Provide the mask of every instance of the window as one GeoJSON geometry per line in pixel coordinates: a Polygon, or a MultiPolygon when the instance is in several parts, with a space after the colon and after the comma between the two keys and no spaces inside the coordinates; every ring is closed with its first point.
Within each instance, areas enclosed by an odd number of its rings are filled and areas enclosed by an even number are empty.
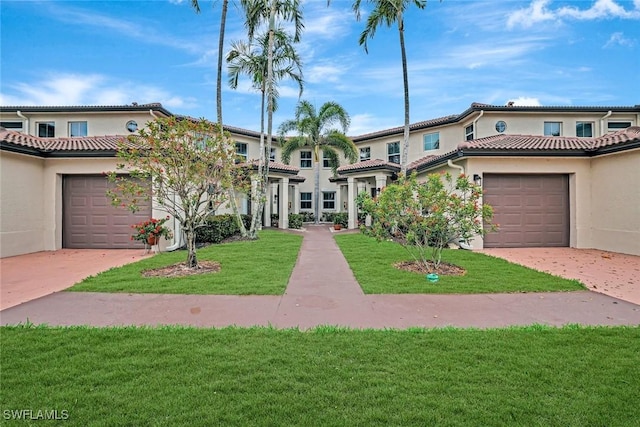
{"type": "Polygon", "coordinates": [[[387,146],[388,157],[388,161],[394,163],[400,163],[400,144],[399,142],[395,142],[393,143],[388,143],[387,146]]]}
{"type": "Polygon", "coordinates": [[[465,140],[473,140],[474,138],[474,127],[473,123],[465,127],[465,140]]]}
{"type": "Polygon", "coordinates": [[[334,210],[335,210],[335,197],[336,193],[334,192],[323,192],[323,209],[334,210]]]}
{"type": "Polygon", "coordinates": [[[577,122],[576,125],[576,136],[579,137],[593,137],[593,123],[591,122],[577,122]]]}
{"type": "Polygon", "coordinates": [[[439,149],[439,132],[434,132],[436,133],[431,133],[423,135],[423,145],[424,151],[435,150],[439,149]]]}
{"type": "Polygon", "coordinates": [[[270,151],[269,160],[273,162],[277,161],[276,160],[276,149],[272,147],[271,147],[270,151]]]}
{"type": "Polygon", "coordinates": [[[331,166],[331,159],[327,154],[327,153],[323,151],[323,168],[330,168],[331,166]]]}
{"type": "Polygon", "coordinates": [[[301,192],[300,195],[300,209],[312,209],[312,193],[310,192],[301,192]]]}
{"type": "Polygon", "coordinates": [[[303,168],[311,168],[312,166],[312,152],[310,151],[301,151],[300,154],[300,167],[303,168]]]}
{"type": "Polygon", "coordinates": [[[608,132],[616,132],[622,129],[625,129],[631,126],[631,122],[627,121],[623,122],[610,122],[612,121],[608,122],[608,132]]]}
{"type": "Polygon", "coordinates": [[[236,154],[239,161],[246,161],[248,157],[248,150],[247,145],[246,143],[242,143],[236,142],[235,144],[236,150],[236,154]]]}
{"type": "Polygon", "coordinates": [[[0,127],[11,130],[16,131],[22,131],[23,127],[23,123],[21,121],[13,122],[4,121],[0,122],[0,127]]]}
{"type": "Polygon", "coordinates": [[[38,122],[37,125],[38,137],[51,138],[55,137],[55,122],[38,122]]]}
{"type": "Polygon", "coordinates": [[[561,134],[561,122],[544,122],[544,135],[547,136],[560,136],[561,134]]]}
{"type": "Polygon", "coordinates": [[[72,137],[82,137],[87,136],[87,123],[86,121],[83,121],[79,122],[69,122],[69,136],[72,137]]]}
{"type": "Polygon", "coordinates": [[[370,147],[364,147],[360,148],[360,161],[363,161],[370,160],[371,156],[371,151],[370,147]]]}

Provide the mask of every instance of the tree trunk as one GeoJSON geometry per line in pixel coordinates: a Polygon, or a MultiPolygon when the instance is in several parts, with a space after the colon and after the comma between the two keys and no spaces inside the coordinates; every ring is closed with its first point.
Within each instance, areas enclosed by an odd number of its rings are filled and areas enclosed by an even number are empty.
{"type": "Polygon", "coordinates": [[[316,225],[319,224],[321,210],[320,209],[320,172],[319,151],[319,147],[316,145],[314,148],[314,210],[314,214],[315,218],[314,222],[316,225]]]}
{"type": "Polygon", "coordinates": [[[217,92],[216,96],[217,112],[217,118],[221,131],[223,127],[222,110],[222,71],[224,45],[224,41],[227,11],[228,7],[228,0],[223,0],[222,7],[220,27],[218,52],[217,75],[217,92]]]}
{"type": "Polygon", "coordinates": [[[403,78],[404,88],[404,129],[403,136],[404,140],[401,161],[401,172],[406,175],[409,145],[410,117],[409,104],[410,106],[409,97],[409,89],[407,65],[406,52],[404,38],[404,30],[403,15],[401,11],[399,11],[397,17],[399,32],[400,43],[402,59],[403,78]]]}
{"type": "MultiPolygon", "coordinates": [[[[262,181],[263,174],[260,165],[264,162],[263,158],[266,153],[265,145],[264,122],[265,100],[265,92],[264,81],[261,92],[261,106],[260,129],[260,141],[259,145],[260,151],[258,175],[259,175],[259,180],[257,188],[257,199],[256,209],[253,213],[251,226],[248,235],[249,239],[257,239],[257,231],[259,228],[259,223],[262,219],[264,208],[266,201],[268,181],[262,181]]],[[[270,221],[270,218],[266,218],[266,221],[270,221]]]]}
{"type": "Polygon", "coordinates": [[[198,264],[196,252],[195,237],[195,230],[191,227],[189,227],[184,229],[186,237],[186,245],[188,254],[186,264],[188,268],[193,269],[198,268],[198,264]]]}

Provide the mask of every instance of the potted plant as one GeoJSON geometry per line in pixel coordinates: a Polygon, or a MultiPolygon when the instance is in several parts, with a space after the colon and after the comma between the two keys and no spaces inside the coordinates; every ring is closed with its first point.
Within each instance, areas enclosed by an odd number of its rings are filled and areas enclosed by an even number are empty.
{"type": "Polygon", "coordinates": [[[156,245],[159,241],[160,237],[165,237],[167,240],[173,237],[171,230],[163,224],[171,217],[167,216],[165,219],[159,219],[151,218],[148,220],[130,226],[136,231],[131,237],[132,240],[142,241],[151,246],[156,245]]]}
{"type": "Polygon", "coordinates": [[[348,224],[348,214],[344,212],[340,212],[333,214],[333,216],[334,230],[340,230],[344,227],[345,228],[347,228],[348,224]]]}

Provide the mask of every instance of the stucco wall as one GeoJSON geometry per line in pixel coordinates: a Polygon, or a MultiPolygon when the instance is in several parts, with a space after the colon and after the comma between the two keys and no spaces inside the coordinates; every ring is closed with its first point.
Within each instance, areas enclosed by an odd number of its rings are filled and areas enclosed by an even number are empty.
{"type": "Polygon", "coordinates": [[[46,250],[43,240],[43,232],[45,228],[43,186],[44,177],[43,168],[44,160],[34,157],[2,151],[0,155],[0,257],[5,257],[46,250]]]}
{"type": "Polygon", "coordinates": [[[635,150],[630,152],[626,152],[594,158],[592,162],[592,208],[591,215],[593,248],[636,255],[640,255],[640,185],[640,150],[635,150]]]}

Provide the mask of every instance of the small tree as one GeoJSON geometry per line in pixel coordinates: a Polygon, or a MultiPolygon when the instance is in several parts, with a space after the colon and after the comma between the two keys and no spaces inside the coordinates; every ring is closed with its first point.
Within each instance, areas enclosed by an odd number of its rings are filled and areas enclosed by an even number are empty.
{"type": "Polygon", "coordinates": [[[206,217],[226,201],[226,192],[234,175],[235,144],[228,134],[220,135],[219,130],[215,125],[203,119],[197,121],[171,117],[158,119],[148,124],[147,128],[119,143],[117,155],[124,162],[117,165],[117,170],[127,172],[134,180],[129,179],[116,171],[108,172],[108,179],[116,185],[108,194],[114,206],[127,208],[133,212],[139,210],[141,202],[152,196],[158,207],[177,219],[186,238],[188,268],[198,268],[195,243],[196,229],[205,224],[206,217]]]}
{"type": "Polygon", "coordinates": [[[372,225],[368,232],[379,240],[386,240],[390,239],[399,243],[408,251],[415,260],[429,271],[437,271],[440,265],[443,248],[453,240],[468,242],[474,235],[484,235],[487,231],[483,226],[483,222],[488,223],[494,214],[490,205],[480,205],[482,189],[468,180],[462,173],[455,181],[450,174],[430,174],[424,183],[418,182],[415,174],[406,179],[402,174],[397,183],[388,186],[374,199],[366,193],[359,194],[357,202],[362,211],[372,217],[372,225]]]}

